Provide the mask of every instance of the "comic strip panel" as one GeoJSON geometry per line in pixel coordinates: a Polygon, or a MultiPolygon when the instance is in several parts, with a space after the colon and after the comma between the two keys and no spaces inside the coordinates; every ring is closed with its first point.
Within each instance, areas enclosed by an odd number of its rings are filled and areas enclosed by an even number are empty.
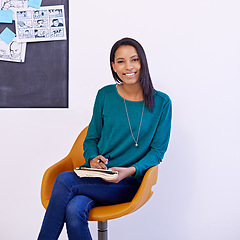
{"type": "Polygon", "coordinates": [[[64,18],[55,18],[51,19],[51,28],[54,27],[63,27],[64,26],[63,19],[64,18]]]}
{"type": "Polygon", "coordinates": [[[20,10],[22,11],[17,10],[16,13],[17,13],[16,16],[17,19],[23,21],[28,19],[32,19],[32,11],[30,10],[20,10]]]}
{"type": "Polygon", "coordinates": [[[20,30],[25,29],[33,28],[33,22],[30,20],[25,20],[21,21],[18,21],[18,27],[20,30]]]}
{"type": "Polygon", "coordinates": [[[49,11],[50,17],[54,18],[63,17],[63,13],[62,9],[49,9],[49,11]]]}
{"type": "Polygon", "coordinates": [[[16,20],[15,22],[17,39],[21,42],[30,42],[45,41],[62,40],[66,40],[66,31],[65,20],[64,7],[65,6],[61,5],[54,6],[42,7],[38,10],[34,9],[20,9],[16,10],[16,20]]]}
{"type": "Polygon", "coordinates": [[[34,38],[33,29],[27,29],[25,30],[19,30],[19,36],[18,36],[20,40],[23,39],[30,39],[34,38]]]}
{"type": "Polygon", "coordinates": [[[56,29],[51,29],[51,33],[50,37],[52,38],[59,37],[63,37],[65,33],[64,34],[64,29],[62,28],[54,28],[56,29]]]}
{"type": "Polygon", "coordinates": [[[39,39],[40,37],[40,39],[49,38],[49,30],[47,29],[35,29],[34,31],[34,35],[35,39],[39,39]]]}
{"type": "Polygon", "coordinates": [[[48,16],[48,11],[46,10],[34,10],[33,13],[33,18],[36,19],[47,18],[48,16]]]}
{"type": "Polygon", "coordinates": [[[12,42],[8,45],[3,41],[0,38],[0,60],[5,61],[20,62],[24,62],[25,60],[26,47],[26,43],[21,43],[16,41],[16,38],[14,38],[12,42]]]}
{"type": "Polygon", "coordinates": [[[36,19],[38,20],[34,20],[34,28],[40,29],[38,28],[42,29],[41,28],[47,29],[48,27],[48,19],[36,19]]]}

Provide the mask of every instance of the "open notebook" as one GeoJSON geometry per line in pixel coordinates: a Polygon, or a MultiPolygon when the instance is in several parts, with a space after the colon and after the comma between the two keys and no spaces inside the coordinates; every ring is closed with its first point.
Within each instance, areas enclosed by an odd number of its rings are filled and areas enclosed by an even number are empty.
{"type": "Polygon", "coordinates": [[[81,167],[79,168],[74,169],[74,172],[80,177],[97,177],[108,180],[113,180],[117,178],[118,176],[118,172],[116,171],[100,169],[91,168],[81,167]]]}

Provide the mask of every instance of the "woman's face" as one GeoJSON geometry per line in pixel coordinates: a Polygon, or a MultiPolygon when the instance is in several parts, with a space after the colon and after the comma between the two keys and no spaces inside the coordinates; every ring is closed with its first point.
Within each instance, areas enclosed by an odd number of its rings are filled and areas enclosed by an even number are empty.
{"type": "Polygon", "coordinates": [[[140,60],[138,54],[136,50],[133,46],[128,45],[126,46],[120,46],[117,50],[116,49],[114,62],[112,62],[112,65],[113,69],[117,74],[122,81],[124,83],[128,84],[132,84],[136,83],[139,79],[141,66],[140,60]]]}

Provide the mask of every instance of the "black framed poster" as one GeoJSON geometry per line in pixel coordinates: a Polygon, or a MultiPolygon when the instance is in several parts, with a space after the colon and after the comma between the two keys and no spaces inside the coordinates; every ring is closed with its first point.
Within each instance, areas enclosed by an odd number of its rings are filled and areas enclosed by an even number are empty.
{"type": "Polygon", "coordinates": [[[0,23],[0,33],[7,27],[15,33],[18,31],[17,35],[21,42],[25,38],[25,42],[21,47],[21,51],[25,51],[25,56],[21,59],[19,55],[20,50],[20,45],[17,41],[8,45],[6,50],[0,48],[0,58],[4,59],[4,52],[6,60],[0,60],[0,108],[68,108],[68,103],[69,51],[69,9],[68,0],[43,0],[40,9],[33,9],[25,11],[20,10],[14,15],[15,20],[12,24],[4,23],[0,23]],[[32,39],[29,43],[27,38],[32,39]]]}

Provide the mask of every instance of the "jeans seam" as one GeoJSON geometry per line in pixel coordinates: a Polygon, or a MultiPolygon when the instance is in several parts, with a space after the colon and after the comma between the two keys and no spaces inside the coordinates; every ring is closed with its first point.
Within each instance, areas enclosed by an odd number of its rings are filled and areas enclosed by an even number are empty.
{"type": "MultiPolygon", "coordinates": [[[[70,201],[72,197],[71,196],[73,192],[72,193],[72,188],[71,191],[68,187],[69,193],[69,195],[67,200],[66,203],[70,203],[68,202],[70,201]]],[[[59,218],[59,222],[58,226],[60,226],[61,226],[62,222],[61,218],[60,220],[59,218]]],[[[65,204],[65,213],[66,215],[66,208],[67,204],[65,204]]],[[[66,186],[65,183],[64,185],[66,186]]],[[[64,217],[65,220],[65,215],[64,217]]],[[[63,221],[64,221],[64,220],[63,219],[63,221]]],[[[62,227],[60,227],[60,228],[61,228],[62,227]]]]}
{"type": "MultiPolygon", "coordinates": [[[[94,202],[92,199],[87,205],[85,211],[86,213],[86,209],[87,210],[90,203],[94,202]]],[[[92,238],[90,232],[90,228],[88,232],[89,238],[91,240],[92,238]]],[[[88,222],[88,217],[87,219],[87,224],[88,222]]]]}

